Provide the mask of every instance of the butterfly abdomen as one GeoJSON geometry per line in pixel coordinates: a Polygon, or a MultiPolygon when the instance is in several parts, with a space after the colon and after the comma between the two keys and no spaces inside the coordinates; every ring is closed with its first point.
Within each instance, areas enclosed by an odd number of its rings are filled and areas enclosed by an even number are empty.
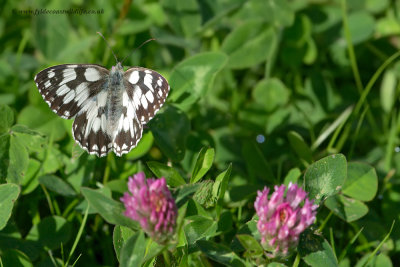
{"type": "Polygon", "coordinates": [[[122,95],[125,90],[123,80],[123,71],[117,67],[113,67],[108,78],[107,89],[108,94],[107,99],[107,108],[106,112],[107,116],[107,120],[109,123],[107,132],[111,134],[112,140],[116,136],[111,133],[115,133],[117,128],[118,128],[118,124],[123,113],[122,104],[121,106],[122,100],[122,95]]]}

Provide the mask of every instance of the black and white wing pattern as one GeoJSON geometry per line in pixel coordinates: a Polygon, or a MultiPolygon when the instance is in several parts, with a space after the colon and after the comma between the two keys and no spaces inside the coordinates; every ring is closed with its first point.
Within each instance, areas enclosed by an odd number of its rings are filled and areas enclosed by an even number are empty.
{"type": "Polygon", "coordinates": [[[125,74],[119,62],[110,71],[99,65],[83,64],[70,64],[54,66],[46,69],[36,75],[35,81],[41,95],[53,111],[60,116],[67,119],[75,118],[72,129],[73,136],[77,143],[90,154],[94,154],[100,157],[105,156],[109,151],[113,151],[116,155],[121,156],[134,148],[142,137],[143,127],[156,113],[165,101],[169,91],[169,86],[166,80],[158,73],[148,69],[137,67],[129,69],[125,74]]]}
{"type": "Polygon", "coordinates": [[[135,105],[136,114],[142,124],[145,124],[151,120],[164,103],[168,95],[170,87],[168,83],[162,75],[152,70],[139,67],[134,67],[129,69],[124,73],[125,85],[128,95],[135,105]]]}
{"type": "Polygon", "coordinates": [[[168,83],[164,77],[158,73],[149,69],[138,67],[134,67],[127,70],[123,75],[124,86],[125,90],[122,95],[122,108],[121,117],[119,118],[117,130],[115,134],[113,145],[113,150],[118,156],[129,152],[132,148],[136,146],[138,142],[142,137],[143,125],[150,121],[166,100],[170,88],[168,83]]]}
{"type": "Polygon", "coordinates": [[[65,64],[51,67],[43,70],[36,75],[34,79],[40,93],[53,112],[62,117],[68,119],[73,118],[81,109],[82,104],[100,92],[101,86],[104,82],[104,78],[109,74],[110,71],[99,65],[81,64],[65,64]]]}

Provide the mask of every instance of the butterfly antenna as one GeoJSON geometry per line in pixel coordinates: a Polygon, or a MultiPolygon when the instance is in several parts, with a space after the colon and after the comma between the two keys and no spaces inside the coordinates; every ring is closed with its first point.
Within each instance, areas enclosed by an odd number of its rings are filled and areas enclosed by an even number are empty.
{"type": "Polygon", "coordinates": [[[144,45],[151,41],[156,40],[155,38],[150,38],[152,39],[149,39],[143,42],[140,46],[136,48],[127,56],[121,61],[121,65],[125,60],[125,59],[132,55],[135,51],[139,49],[144,45]]]}
{"type": "Polygon", "coordinates": [[[114,52],[109,44],[105,38],[102,34],[101,32],[97,32],[97,34],[99,34],[104,40],[111,51],[117,63],[118,63],[118,60],[114,52]]]}

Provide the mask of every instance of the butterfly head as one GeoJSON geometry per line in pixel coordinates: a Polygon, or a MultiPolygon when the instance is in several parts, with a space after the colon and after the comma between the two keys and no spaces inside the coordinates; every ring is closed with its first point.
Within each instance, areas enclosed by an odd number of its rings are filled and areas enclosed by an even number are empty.
{"type": "Polygon", "coordinates": [[[119,71],[123,71],[123,68],[120,62],[118,62],[116,66],[112,66],[112,70],[110,71],[114,72],[119,71]]]}

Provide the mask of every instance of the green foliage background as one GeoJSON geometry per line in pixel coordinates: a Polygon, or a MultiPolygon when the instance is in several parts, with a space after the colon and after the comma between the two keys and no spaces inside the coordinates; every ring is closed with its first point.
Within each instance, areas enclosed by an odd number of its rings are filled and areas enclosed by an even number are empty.
{"type": "Polygon", "coordinates": [[[399,93],[400,2],[388,0],[251,0],[217,0],[109,1],[9,1],[0,3],[0,201],[0,255],[3,266],[12,266],[18,262],[24,266],[51,266],[72,263],[78,258],[77,266],[153,265],[200,266],[249,266],[261,264],[262,253],[255,227],[253,202],[258,189],[292,181],[302,184],[320,206],[316,225],[302,238],[298,255],[275,266],[296,265],[362,266],[369,260],[369,266],[399,266],[400,231],[396,223],[391,233],[392,222],[399,219],[399,140],[400,118],[398,101],[399,93]],[[149,124],[137,148],[120,158],[112,154],[104,158],[90,156],[76,145],[71,134],[72,120],[61,119],[49,109],[36,88],[33,78],[39,71],[53,65],[69,63],[94,63],[110,67],[116,64],[110,50],[96,31],[103,33],[120,60],[129,55],[123,65],[151,68],[163,74],[170,83],[171,91],[164,107],[149,124]],[[118,200],[126,189],[127,178],[139,171],[145,171],[147,176],[166,177],[180,209],[178,236],[169,251],[148,240],[138,228],[137,224],[122,216],[122,206],[118,200]],[[101,14],[38,14],[42,9],[83,11],[92,10],[101,14]],[[130,54],[136,48],[152,36],[157,39],[130,54]],[[140,255],[141,263],[136,262],[132,255],[140,255]],[[147,251],[140,244],[147,242],[147,251]],[[80,236],[76,249],[74,242],[80,236]]]}

